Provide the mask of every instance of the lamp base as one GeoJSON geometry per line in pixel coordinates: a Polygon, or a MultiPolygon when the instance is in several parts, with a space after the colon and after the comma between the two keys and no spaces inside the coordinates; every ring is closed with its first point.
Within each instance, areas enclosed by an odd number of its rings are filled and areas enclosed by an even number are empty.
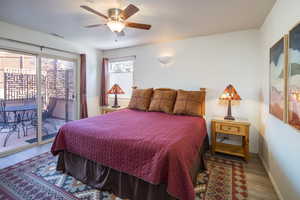
{"type": "Polygon", "coordinates": [[[227,116],[224,117],[225,120],[234,120],[236,119],[232,116],[231,111],[231,99],[230,101],[229,99],[228,104],[227,116]]]}
{"type": "Polygon", "coordinates": [[[113,104],[112,108],[119,108],[120,106],[118,104],[117,94],[115,94],[114,105],[113,104]]]}
{"type": "Polygon", "coordinates": [[[224,119],[227,120],[234,120],[236,119],[232,116],[225,116],[224,119]]]}
{"type": "Polygon", "coordinates": [[[120,108],[120,106],[118,105],[114,105],[110,107],[114,108],[120,108]]]}

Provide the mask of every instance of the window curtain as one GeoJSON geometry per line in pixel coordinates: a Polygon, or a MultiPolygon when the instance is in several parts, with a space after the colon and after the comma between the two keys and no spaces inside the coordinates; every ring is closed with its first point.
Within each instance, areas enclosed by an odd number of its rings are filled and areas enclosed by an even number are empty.
{"type": "Polygon", "coordinates": [[[80,118],[86,118],[88,117],[87,104],[86,85],[86,55],[84,54],[80,54],[80,118]]]}
{"type": "Polygon", "coordinates": [[[109,88],[108,87],[109,74],[108,71],[108,60],[109,62],[108,58],[103,58],[102,62],[101,79],[101,100],[100,105],[103,106],[107,106],[108,104],[108,97],[107,92],[109,88]]]}

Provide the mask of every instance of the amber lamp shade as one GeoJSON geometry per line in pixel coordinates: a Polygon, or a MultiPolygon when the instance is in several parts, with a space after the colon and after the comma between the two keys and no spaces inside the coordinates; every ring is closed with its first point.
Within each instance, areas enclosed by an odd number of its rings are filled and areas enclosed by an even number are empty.
{"type": "Polygon", "coordinates": [[[228,105],[227,116],[224,117],[224,119],[229,120],[234,120],[236,119],[232,116],[231,111],[231,101],[233,100],[237,101],[241,100],[241,98],[234,87],[231,84],[227,86],[222,94],[219,99],[222,100],[226,100],[228,101],[228,105]]]}
{"type": "Polygon", "coordinates": [[[109,94],[114,94],[115,96],[114,105],[111,107],[115,108],[119,108],[120,106],[119,107],[118,102],[117,95],[120,94],[125,94],[125,93],[118,84],[114,84],[111,89],[106,93],[109,94]]]}

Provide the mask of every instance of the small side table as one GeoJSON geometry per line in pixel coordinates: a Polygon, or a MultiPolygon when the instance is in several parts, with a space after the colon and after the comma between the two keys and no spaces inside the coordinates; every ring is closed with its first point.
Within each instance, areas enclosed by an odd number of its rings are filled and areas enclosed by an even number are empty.
{"type": "Polygon", "coordinates": [[[122,108],[122,106],[118,108],[114,108],[110,106],[101,106],[100,108],[101,114],[105,114],[116,111],[126,108],[126,107],[123,106],[122,108]]]}
{"type": "Polygon", "coordinates": [[[214,118],[211,122],[211,137],[212,153],[218,152],[232,155],[242,157],[247,161],[248,161],[249,157],[249,132],[250,124],[248,121],[240,120],[225,120],[222,118],[214,118]],[[223,142],[217,142],[217,133],[224,134],[241,136],[242,138],[242,145],[238,145],[222,143],[223,142]]]}

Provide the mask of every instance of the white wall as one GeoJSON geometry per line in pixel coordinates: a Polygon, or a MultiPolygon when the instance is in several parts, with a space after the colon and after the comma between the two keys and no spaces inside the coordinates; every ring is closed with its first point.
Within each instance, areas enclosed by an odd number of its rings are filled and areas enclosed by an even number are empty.
{"type": "Polygon", "coordinates": [[[258,79],[260,71],[258,51],[259,53],[259,32],[256,30],[245,31],[202,37],[193,38],[166,43],[157,44],[106,51],[104,51],[104,57],[118,57],[136,55],[135,69],[134,74],[134,82],[136,86],[144,88],[149,87],[166,87],[182,89],[197,90],[201,87],[208,88],[207,101],[207,120],[209,123],[212,116],[224,116],[227,110],[227,107],[218,103],[218,98],[225,88],[229,83],[233,84],[236,88],[243,100],[237,106],[233,106],[233,115],[239,117],[248,118],[252,124],[251,128],[250,145],[250,149],[253,153],[258,151],[259,108],[259,89],[260,83],[258,79]],[[173,62],[168,66],[161,66],[157,58],[164,55],[173,55],[173,62]]]}
{"type": "MultiPolygon", "coordinates": [[[[100,66],[99,66],[102,55],[102,51],[98,51],[94,49],[76,44],[71,43],[63,39],[39,32],[31,30],[18,26],[13,25],[0,21],[0,37],[3,37],[21,41],[28,42],[60,49],[71,51],[79,53],[85,53],[87,56],[87,92],[88,110],[89,116],[91,116],[99,114],[99,95],[100,91],[99,82],[100,66]]],[[[39,49],[31,46],[23,45],[11,42],[0,40],[0,47],[4,48],[15,49],[37,53],[39,53],[39,49]]],[[[45,53],[49,53],[60,56],[74,58],[78,58],[76,56],[64,53],[46,50],[45,53]]]]}
{"type": "Polygon", "coordinates": [[[290,200],[295,200],[300,199],[300,175],[299,171],[300,167],[300,131],[297,131],[281,121],[270,115],[268,110],[269,96],[269,48],[275,43],[295,25],[300,21],[300,0],[278,0],[270,13],[261,29],[261,42],[262,58],[263,64],[261,68],[262,80],[262,88],[261,95],[262,93],[261,119],[262,125],[260,141],[260,154],[264,161],[269,172],[273,178],[276,187],[281,194],[283,199],[290,200]]]}

